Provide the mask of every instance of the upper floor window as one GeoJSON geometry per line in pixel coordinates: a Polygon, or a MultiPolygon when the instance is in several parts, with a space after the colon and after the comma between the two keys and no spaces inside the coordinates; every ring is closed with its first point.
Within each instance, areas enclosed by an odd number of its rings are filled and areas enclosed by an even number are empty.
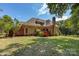
{"type": "Polygon", "coordinates": [[[35,21],[36,24],[44,25],[44,23],[39,21],[35,21]]]}

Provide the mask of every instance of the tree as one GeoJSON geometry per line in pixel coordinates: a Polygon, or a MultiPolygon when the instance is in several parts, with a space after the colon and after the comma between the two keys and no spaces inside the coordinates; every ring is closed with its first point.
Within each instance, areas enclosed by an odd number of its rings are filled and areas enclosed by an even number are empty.
{"type": "Polygon", "coordinates": [[[78,5],[74,5],[74,7],[72,7],[76,9],[73,9],[72,14],[71,19],[73,27],[72,28],[75,34],[77,34],[78,33],[79,35],[78,31],[79,32],[78,28],[79,30],[79,3],[78,5]],[[73,13],[73,11],[74,11],[74,12],[73,13]]]}
{"type": "MultiPolygon", "coordinates": [[[[55,14],[56,17],[61,17],[65,14],[68,9],[71,9],[71,17],[65,21],[63,25],[64,25],[64,27],[68,29],[74,33],[75,34],[77,34],[79,32],[78,28],[79,30],[79,4],[66,4],[62,3],[58,4],[59,3],[53,4],[48,3],[47,6],[48,4],[49,11],[51,14],[55,14]]],[[[62,30],[63,28],[63,26],[61,25],[62,30]]]]}
{"type": "Polygon", "coordinates": [[[19,30],[20,26],[18,19],[14,18],[14,22],[13,31],[14,32],[13,36],[15,36],[15,33],[19,30]]]}
{"type": "Polygon", "coordinates": [[[3,21],[7,23],[9,22],[13,22],[12,18],[10,16],[6,15],[3,16],[3,21]]]}
{"type": "Polygon", "coordinates": [[[11,17],[7,15],[4,15],[2,19],[3,19],[4,25],[3,23],[4,30],[3,28],[4,32],[8,33],[9,31],[13,26],[13,21],[11,17]]]}
{"type": "Polygon", "coordinates": [[[58,17],[61,17],[65,14],[63,13],[67,13],[65,12],[70,8],[72,4],[60,3],[48,3],[47,6],[48,4],[49,11],[52,15],[53,14],[58,17]]]}
{"type": "Polygon", "coordinates": [[[0,19],[0,33],[4,32],[3,31],[4,26],[3,28],[3,26],[4,24],[2,19],[0,19]]]}
{"type": "MultiPolygon", "coordinates": [[[[4,32],[2,31],[3,27],[3,22],[1,18],[0,19],[0,32],[4,32]]],[[[0,12],[4,11],[2,10],[4,9],[0,9],[0,12]]]]}
{"type": "Polygon", "coordinates": [[[12,19],[10,16],[6,15],[4,15],[0,20],[0,30],[1,30],[5,33],[8,35],[6,36],[10,35],[8,36],[13,36],[13,35],[19,28],[20,27],[19,22],[16,18],[12,19]]]}
{"type": "Polygon", "coordinates": [[[68,19],[64,22],[65,27],[68,28],[72,28],[73,26],[72,20],[70,18],[68,19]]]}

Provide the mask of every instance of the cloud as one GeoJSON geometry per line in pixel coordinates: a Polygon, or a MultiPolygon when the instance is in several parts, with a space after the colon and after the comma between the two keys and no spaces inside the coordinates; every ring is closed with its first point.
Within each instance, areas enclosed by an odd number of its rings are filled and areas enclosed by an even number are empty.
{"type": "Polygon", "coordinates": [[[49,12],[49,8],[48,10],[47,6],[46,3],[42,4],[40,9],[38,11],[38,15],[48,14],[49,12]]]}
{"type": "MultiPolygon", "coordinates": [[[[38,11],[38,16],[46,14],[50,14],[49,9],[46,7],[48,7],[46,3],[45,3],[43,4],[42,4],[40,9],[38,11]]],[[[56,18],[56,21],[62,20],[66,20],[66,19],[70,18],[71,14],[70,16],[65,15],[61,18],[56,18]]],[[[53,14],[52,16],[54,16],[53,14]]]]}
{"type": "Polygon", "coordinates": [[[56,18],[56,21],[65,20],[71,17],[69,16],[64,16],[61,18],[56,18]]]}

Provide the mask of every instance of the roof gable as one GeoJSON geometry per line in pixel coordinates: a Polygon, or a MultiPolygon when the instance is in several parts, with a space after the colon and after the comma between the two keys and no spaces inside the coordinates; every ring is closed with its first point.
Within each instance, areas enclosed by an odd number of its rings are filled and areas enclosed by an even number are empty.
{"type": "Polygon", "coordinates": [[[32,18],[25,23],[28,25],[32,25],[39,26],[43,25],[41,26],[45,26],[52,23],[51,22],[50,20],[45,20],[37,18],[32,18]]]}

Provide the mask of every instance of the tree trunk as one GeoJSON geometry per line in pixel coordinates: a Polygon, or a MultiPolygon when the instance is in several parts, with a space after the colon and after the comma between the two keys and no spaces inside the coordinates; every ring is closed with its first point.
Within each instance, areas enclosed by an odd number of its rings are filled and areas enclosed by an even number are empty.
{"type": "Polygon", "coordinates": [[[52,34],[54,37],[55,33],[55,25],[56,21],[54,16],[52,19],[52,34]]]}

